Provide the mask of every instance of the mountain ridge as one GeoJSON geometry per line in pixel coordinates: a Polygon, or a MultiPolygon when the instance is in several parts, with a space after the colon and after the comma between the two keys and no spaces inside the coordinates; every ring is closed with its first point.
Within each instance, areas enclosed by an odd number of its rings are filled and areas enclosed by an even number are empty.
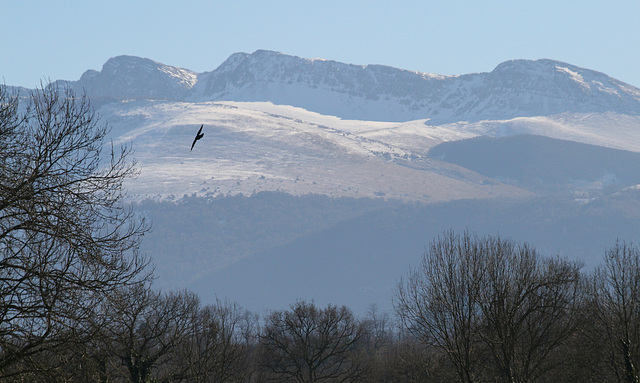
{"type": "Polygon", "coordinates": [[[432,123],[440,123],[551,115],[568,112],[581,113],[613,111],[624,114],[640,115],[640,89],[596,71],[549,59],[533,60],[512,60],[501,63],[491,72],[446,76],[406,70],[382,65],[356,65],[321,59],[309,59],[259,49],[253,53],[234,53],[214,70],[200,73],[133,56],[119,56],[109,59],[100,71],[88,70],[76,81],[65,82],[78,91],[84,90],[94,99],[158,99],[195,102],[211,101],[268,102],[299,107],[322,114],[348,119],[375,121],[405,121],[428,118],[432,123]]]}

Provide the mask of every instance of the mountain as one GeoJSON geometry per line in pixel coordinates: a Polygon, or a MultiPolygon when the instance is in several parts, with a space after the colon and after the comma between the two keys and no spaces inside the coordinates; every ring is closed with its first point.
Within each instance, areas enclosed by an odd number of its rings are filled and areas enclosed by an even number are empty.
{"type": "Polygon", "coordinates": [[[578,258],[591,267],[616,239],[640,242],[640,196],[638,166],[640,159],[640,90],[604,74],[553,60],[515,60],[501,63],[492,72],[449,76],[427,74],[377,65],[354,65],[319,59],[306,59],[268,51],[234,54],[213,71],[199,73],[137,57],[121,56],[108,60],[100,71],[91,70],[69,85],[90,95],[99,115],[112,128],[108,142],[132,146],[140,175],[126,184],[136,211],[153,222],[153,230],[144,237],[141,251],[154,259],[158,288],[192,288],[207,302],[224,295],[253,310],[284,309],[297,298],[350,306],[362,313],[371,302],[390,310],[394,283],[412,266],[417,266],[427,244],[446,229],[467,230],[530,242],[544,254],[578,258]],[[190,152],[189,148],[199,127],[204,124],[204,136],[190,152]]]}
{"type": "Polygon", "coordinates": [[[640,114],[640,90],[599,72],[552,60],[513,60],[499,64],[492,72],[449,76],[437,75],[405,70],[379,65],[355,65],[320,59],[307,59],[270,51],[260,50],[251,54],[235,53],[213,71],[201,73],[158,63],[152,60],[120,55],[107,61],[101,71],[89,70],[77,81],[69,83],[78,90],[85,89],[92,97],[104,99],[134,99],[147,98],[196,102],[207,101],[267,101],[275,104],[290,105],[327,115],[350,119],[373,121],[402,121],[425,119],[437,124],[460,121],[474,121],[532,116],[544,116],[568,112],[575,113],[612,112],[636,115],[640,114]]]}
{"type": "Polygon", "coordinates": [[[98,113],[112,125],[113,144],[130,144],[135,150],[140,176],[126,184],[139,212],[153,222],[153,231],[145,236],[141,251],[154,259],[158,287],[165,289],[189,287],[207,302],[225,296],[252,310],[285,309],[296,299],[313,299],[319,304],[344,304],[363,314],[371,302],[390,310],[393,285],[410,267],[418,265],[424,248],[434,237],[450,227],[530,242],[544,254],[578,258],[591,266],[597,263],[604,249],[619,239],[640,241],[637,228],[640,223],[639,193],[624,187],[635,181],[640,144],[640,116],[605,113],[573,114],[431,125],[425,119],[401,123],[344,120],[294,107],[255,102],[181,102],[162,100],[135,100],[103,104],[98,113]],[[202,123],[205,135],[191,152],[190,144],[202,123]],[[606,174],[613,174],[623,182],[606,184],[606,174]],[[534,183],[539,174],[547,177],[545,186],[534,183]],[[460,155],[467,152],[471,155],[460,162],[452,154],[460,155]],[[442,155],[437,152],[449,141],[452,145],[442,155]],[[495,173],[480,166],[493,162],[495,173]]]}
{"type": "Polygon", "coordinates": [[[365,120],[402,121],[429,118],[437,122],[470,121],[556,114],[564,112],[588,113],[614,110],[621,113],[637,113],[640,109],[640,90],[600,73],[553,60],[515,60],[500,64],[492,72],[457,76],[443,76],[409,71],[378,65],[358,66],[323,60],[308,60],[267,51],[258,51],[252,54],[235,54],[206,77],[204,88],[197,94],[202,98],[211,100],[264,101],[297,106],[324,114],[335,115],[343,118],[365,120]]]}
{"type": "Polygon", "coordinates": [[[498,137],[529,134],[630,151],[640,151],[640,90],[600,73],[552,60],[513,60],[498,65],[492,72],[454,76],[432,75],[377,65],[360,66],[319,59],[308,59],[262,50],[251,53],[235,53],[212,72],[199,73],[137,57],[119,56],[108,60],[100,71],[89,70],[70,86],[86,91],[113,128],[112,140],[134,146],[142,173],[130,186],[131,193],[142,198],[176,199],[186,195],[250,194],[262,191],[285,191],[295,195],[314,193],[337,197],[379,197],[428,202],[467,198],[522,197],[528,192],[479,171],[428,156],[429,149],[441,143],[482,136],[498,137]],[[191,143],[194,130],[204,123],[205,136],[194,152],[184,153],[183,142],[191,143]]]}

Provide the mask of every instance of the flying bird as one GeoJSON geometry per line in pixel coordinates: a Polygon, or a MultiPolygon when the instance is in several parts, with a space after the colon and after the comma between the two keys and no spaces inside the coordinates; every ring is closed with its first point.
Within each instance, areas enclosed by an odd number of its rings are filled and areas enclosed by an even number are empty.
{"type": "Polygon", "coordinates": [[[196,142],[204,136],[204,133],[202,133],[203,127],[203,125],[202,124],[196,136],[195,137],[191,146],[191,150],[192,150],[196,142]]]}

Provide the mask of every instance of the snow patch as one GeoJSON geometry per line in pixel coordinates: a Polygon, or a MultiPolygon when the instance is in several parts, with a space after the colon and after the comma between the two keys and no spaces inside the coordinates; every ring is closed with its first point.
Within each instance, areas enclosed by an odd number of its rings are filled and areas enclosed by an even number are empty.
{"type": "Polygon", "coordinates": [[[566,67],[556,66],[557,71],[566,73],[570,76],[572,80],[579,84],[586,89],[590,89],[590,86],[578,72],[570,70],[570,69],[566,67]]]}

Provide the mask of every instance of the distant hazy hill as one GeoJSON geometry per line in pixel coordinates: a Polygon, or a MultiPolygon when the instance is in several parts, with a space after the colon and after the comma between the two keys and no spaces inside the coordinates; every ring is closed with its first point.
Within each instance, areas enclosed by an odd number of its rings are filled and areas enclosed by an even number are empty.
{"type": "Polygon", "coordinates": [[[516,201],[500,200],[467,200],[425,205],[374,200],[358,200],[297,197],[275,193],[258,195],[244,199],[225,197],[212,200],[188,200],[182,213],[166,215],[171,210],[177,211],[179,207],[149,202],[144,204],[154,222],[155,231],[145,238],[142,250],[150,250],[157,263],[158,285],[163,287],[186,286],[199,292],[205,301],[213,301],[214,297],[228,297],[255,311],[285,309],[297,299],[313,299],[319,304],[344,304],[363,314],[369,305],[375,303],[383,310],[392,310],[391,300],[396,283],[412,267],[418,267],[423,252],[433,238],[452,228],[460,232],[465,230],[528,242],[545,255],[557,255],[582,260],[588,269],[599,263],[607,247],[614,246],[616,239],[638,241],[640,221],[640,191],[627,190],[584,203],[577,203],[571,198],[557,196],[516,201]],[[244,258],[216,267],[217,255],[231,255],[232,246],[242,247],[244,258]],[[176,230],[176,218],[188,218],[186,230],[176,230]],[[228,215],[235,209],[239,211],[234,215],[228,215]]]}
{"type": "Polygon", "coordinates": [[[429,156],[458,165],[495,179],[539,192],[555,192],[612,186],[619,188],[640,184],[640,153],[626,151],[533,135],[518,135],[496,138],[483,136],[469,139],[442,143],[430,149],[429,156]]]}
{"type": "Polygon", "coordinates": [[[85,89],[95,99],[134,99],[145,98],[190,101],[269,101],[276,104],[291,105],[320,113],[349,119],[387,121],[403,121],[428,118],[433,122],[476,121],[484,119],[504,119],[516,117],[551,115],[565,112],[584,113],[612,111],[627,114],[640,114],[640,90],[599,72],[552,60],[515,60],[502,63],[491,72],[450,76],[437,75],[404,70],[380,65],[356,65],[318,59],[307,59],[270,51],[259,50],[251,54],[235,53],[212,72],[199,73],[159,63],[152,60],[129,56],[118,56],[107,61],[101,71],[89,70],[77,81],[68,82],[79,90],[85,89]]]}

